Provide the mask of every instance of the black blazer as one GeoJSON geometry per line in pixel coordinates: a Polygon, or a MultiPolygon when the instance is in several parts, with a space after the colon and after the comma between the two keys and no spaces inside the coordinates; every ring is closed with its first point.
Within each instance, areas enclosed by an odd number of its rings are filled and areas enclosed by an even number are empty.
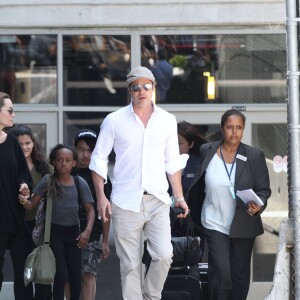
{"type": "MultiPolygon", "coordinates": [[[[236,196],[236,208],[230,230],[230,237],[235,238],[253,238],[260,235],[264,232],[261,219],[260,214],[267,206],[267,200],[271,194],[269,176],[264,154],[261,150],[255,148],[240,142],[236,162],[235,191],[240,190],[248,189],[252,188],[264,203],[264,205],[259,213],[253,217],[249,215],[246,208],[241,199],[236,196]]],[[[195,176],[195,180],[190,187],[187,193],[186,199],[190,209],[192,218],[195,224],[201,229],[201,211],[205,195],[205,172],[209,163],[217,151],[222,142],[221,140],[216,142],[208,143],[201,146],[200,151],[200,167],[195,176]]]]}

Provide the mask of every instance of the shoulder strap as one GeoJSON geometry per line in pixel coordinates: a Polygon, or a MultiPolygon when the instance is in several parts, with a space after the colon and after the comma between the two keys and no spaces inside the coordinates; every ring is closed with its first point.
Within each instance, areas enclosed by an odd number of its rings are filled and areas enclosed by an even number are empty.
{"type": "Polygon", "coordinates": [[[77,175],[73,175],[73,177],[75,184],[78,196],[78,200],[80,206],[81,204],[80,190],[79,183],[79,179],[77,175]]]}
{"type": "MultiPolygon", "coordinates": [[[[47,193],[47,199],[46,210],[45,227],[44,240],[44,244],[49,244],[50,240],[51,223],[52,213],[52,204],[53,200],[51,196],[47,193]]],[[[47,176],[47,183],[49,180],[49,175],[45,175],[47,176]]]]}

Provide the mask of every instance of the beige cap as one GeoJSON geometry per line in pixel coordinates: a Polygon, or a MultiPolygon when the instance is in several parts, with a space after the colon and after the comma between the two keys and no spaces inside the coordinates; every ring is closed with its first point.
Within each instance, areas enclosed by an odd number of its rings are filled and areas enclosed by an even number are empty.
{"type": "Polygon", "coordinates": [[[129,74],[127,75],[127,79],[126,81],[127,85],[130,85],[130,83],[140,78],[143,78],[151,80],[154,84],[155,80],[155,78],[153,74],[149,69],[145,67],[140,66],[131,70],[129,74]]]}

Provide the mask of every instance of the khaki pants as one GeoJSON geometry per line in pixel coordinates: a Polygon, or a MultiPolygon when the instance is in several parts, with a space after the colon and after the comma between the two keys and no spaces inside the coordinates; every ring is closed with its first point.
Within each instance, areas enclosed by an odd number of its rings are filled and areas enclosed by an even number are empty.
{"type": "Polygon", "coordinates": [[[169,214],[170,206],[151,195],[144,195],[141,204],[140,212],[136,212],[124,210],[112,203],[112,220],[114,232],[114,236],[117,254],[120,260],[120,267],[122,288],[123,300],[155,300],[161,299],[161,293],[172,261],[173,251],[171,242],[170,221],[169,214]],[[145,279],[142,283],[142,264],[141,260],[143,248],[142,237],[143,232],[147,239],[147,249],[152,258],[151,264],[145,279]]]}

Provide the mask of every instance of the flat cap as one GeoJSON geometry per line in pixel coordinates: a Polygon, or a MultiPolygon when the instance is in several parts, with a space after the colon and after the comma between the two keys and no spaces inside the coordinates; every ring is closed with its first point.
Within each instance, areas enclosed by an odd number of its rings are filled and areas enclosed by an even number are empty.
{"type": "Polygon", "coordinates": [[[127,75],[127,79],[126,82],[128,86],[131,82],[132,82],[138,79],[143,78],[151,80],[154,84],[155,80],[155,78],[153,74],[148,68],[140,66],[139,66],[129,71],[131,72],[127,75]]]}

